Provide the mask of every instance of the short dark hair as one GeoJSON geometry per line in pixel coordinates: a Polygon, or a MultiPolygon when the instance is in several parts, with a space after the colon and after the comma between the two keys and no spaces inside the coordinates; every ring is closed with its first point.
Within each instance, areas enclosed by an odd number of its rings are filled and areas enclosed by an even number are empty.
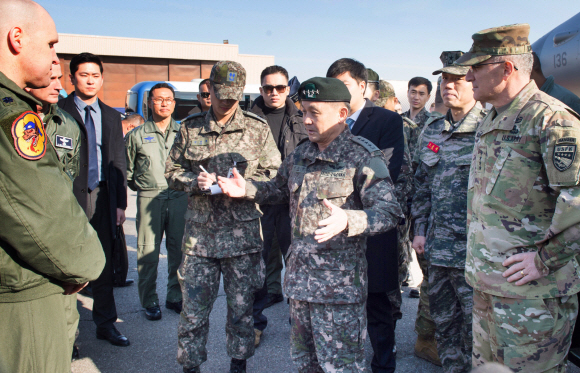
{"type": "Polygon", "coordinates": [[[538,56],[535,52],[532,52],[533,60],[533,66],[532,70],[543,74],[542,71],[541,64],[540,60],[538,56]]]}
{"type": "Polygon", "coordinates": [[[210,83],[209,79],[204,79],[199,83],[198,90],[200,93],[201,91],[201,86],[206,85],[207,85],[209,91],[210,83]]]}
{"type": "Polygon", "coordinates": [[[175,98],[175,92],[172,86],[167,83],[161,82],[163,83],[158,83],[156,84],[152,87],[151,88],[149,92],[149,97],[150,99],[153,94],[153,91],[157,89],[165,88],[170,89],[172,93],[174,98],[175,98]]]}
{"type": "Polygon", "coordinates": [[[283,75],[286,79],[288,82],[289,78],[289,77],[288,73],[286,69],[282,67],[277,65],[273,65],[273,66],[266,67],[261,73],[260,78],[261,85],[263,81],[266,76],[278,73],[283,75]]]}
{"type": "Polygon", "coordinates": [[[425,85],[427,86],[428,94],[431,94],[432,88],[432,84],[428,79],[421,77],[414,77],[409,81],[408,85],[408,89],[412,88],[410,87],[412,86],[417,87],[421,85],[425,85]]]}
{"type": "Polygon", "coordinates": [[[100,69],[101,74],[103,74],[103,65],[101,60],[99,56],[87,52],[83,52],[75,56],[71,59],[69,67],[71,75],[75,75],[78,70],[80,64],[87,63],[94,63],[98,65],[100,69]]]}
{"type": "Polygon", "coordinates": [[[347,72],[349,73],[351,77],[359,83],[363,80],[366,84],[368,81],[368,74],[364,64],[354,59],[350,58],[343,58],[334,62],[329,68],[327,72],[326,77],[334,78],[347,72]]]}

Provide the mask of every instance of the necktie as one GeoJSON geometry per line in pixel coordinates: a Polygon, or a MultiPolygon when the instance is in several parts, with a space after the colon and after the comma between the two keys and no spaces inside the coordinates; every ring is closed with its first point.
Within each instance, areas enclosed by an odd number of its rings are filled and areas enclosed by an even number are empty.
{"type": "Polygon", "coordinates": [[[89,149],[88,156],[89,160],[88,181],[88,188],[93,191],[98,185],[99,181],[98,168],[97,147],[96,138],[96,132],[93,120],[90,112],[91,108],[87,105],[85,108],[85,119],[84,123],[87,131],[87,144],[89,149]]]}
{"type": "Polygon", "coordinates": [[[347,118],[346,121],[347,125],[348,125],[350,130],[352,130],[354,123],[355,125],[355,120],[354,120],[351,118],[347,118]]]}

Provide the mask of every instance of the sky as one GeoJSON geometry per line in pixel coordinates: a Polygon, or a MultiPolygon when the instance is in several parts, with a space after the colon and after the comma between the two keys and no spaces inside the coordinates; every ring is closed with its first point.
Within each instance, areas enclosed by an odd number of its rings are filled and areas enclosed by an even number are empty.
{"type": "Polygon", "coordinates": [[[297,76],[302,81],[314,76],[325,76],[328,67],[336,60],[343,57],[355,58],[376,71],[383,80],[408,80],[415,76],[424,76],[434,81],[431,72],[442,66],[439,57],[443,50],[470,50],[472,33],[491,27],[523,22],[531,24],[530,39],[532,43],[561,23],[580,12],[580,2],[576,0],[529,0],[429,1],[421,0],[391,1],[348,1],[338,0],[256,1],[138,0],[36,0],[52,14],[59,32],[77,34],[216,43],[222,43],[224,39],[239,46],[239,54],[275,55],[275,63],[286,68],[291,76],[297,76]]]}

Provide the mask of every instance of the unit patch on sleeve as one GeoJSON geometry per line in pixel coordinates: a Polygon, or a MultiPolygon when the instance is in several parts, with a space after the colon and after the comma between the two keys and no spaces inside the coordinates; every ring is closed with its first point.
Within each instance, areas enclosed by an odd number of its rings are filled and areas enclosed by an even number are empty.
{"type": "Polygon", "coordinates": [[[46,133],[42,122],[36,113],[30,111],[26,111],[16,118],[12,125],[11,133],[12,133],[15,148],[19,155],[25,159],[30,160],[37,160],[43,157],[46,152],[46,133]]]}
{"type": "Polygon", "coordinates": [[[575,158],[576,153],[577,149],[577,145],[565,144],[567,145],[557,145],[554,147],[553,162],[554,166],[558,171],[562,172],[568,169],[572,164],[575,158]]]}
{"type": "Polygon", "coordinates": [[[65,137],[60,135],[56,135],[55,140],[55,146],[58,147],[67,149],[72,150],[73,148],[73,142],[72,138],[65,137]]]}

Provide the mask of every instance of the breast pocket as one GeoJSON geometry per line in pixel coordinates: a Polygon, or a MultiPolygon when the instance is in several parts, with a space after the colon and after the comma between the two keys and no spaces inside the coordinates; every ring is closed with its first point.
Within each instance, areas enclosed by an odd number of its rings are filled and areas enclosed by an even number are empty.
{"type": "Polygon", "coordinates": [[[486,194],[491,196],[499,202],[513,210],[520,212],[528,199],[543,164],[530,158],[527,153],[520,149],[513,148],[509,146],[504,146],[501,150],[491,171],[486,189],[486,194]]]}
{"type": "Polygon", "coordinates": [[[256,173],[259,162],[259,154],[253,152],[249,152],[237,153],[235,152],[230,154],[232,161],[233,166],[235,163],[236,168],[241,175],[245,178],[250,178],[256,173]]]}
{"type": "Polygon", "coordinates": [[[320,205],[319,216],[320,220],[328,218],[330,215],[330,210],[322,204],[322,200],[326,199],[335,206],[341,207],[345,204],[348,197],[353,193],[354,189],[353,183],[351,178],[345,178],[345,179],[326,177],[321,176],[317,190],[317,197],[320,205]]]}
{"type": "Polygon", "coordinates": [[[191,195],[189,201],[189,205],[187,210],[185,216],[186,221],[191,222],[202,224],[206,224],[208,222],[211,210],[210,202],[206,196],[199,196],[191,195]]]}

